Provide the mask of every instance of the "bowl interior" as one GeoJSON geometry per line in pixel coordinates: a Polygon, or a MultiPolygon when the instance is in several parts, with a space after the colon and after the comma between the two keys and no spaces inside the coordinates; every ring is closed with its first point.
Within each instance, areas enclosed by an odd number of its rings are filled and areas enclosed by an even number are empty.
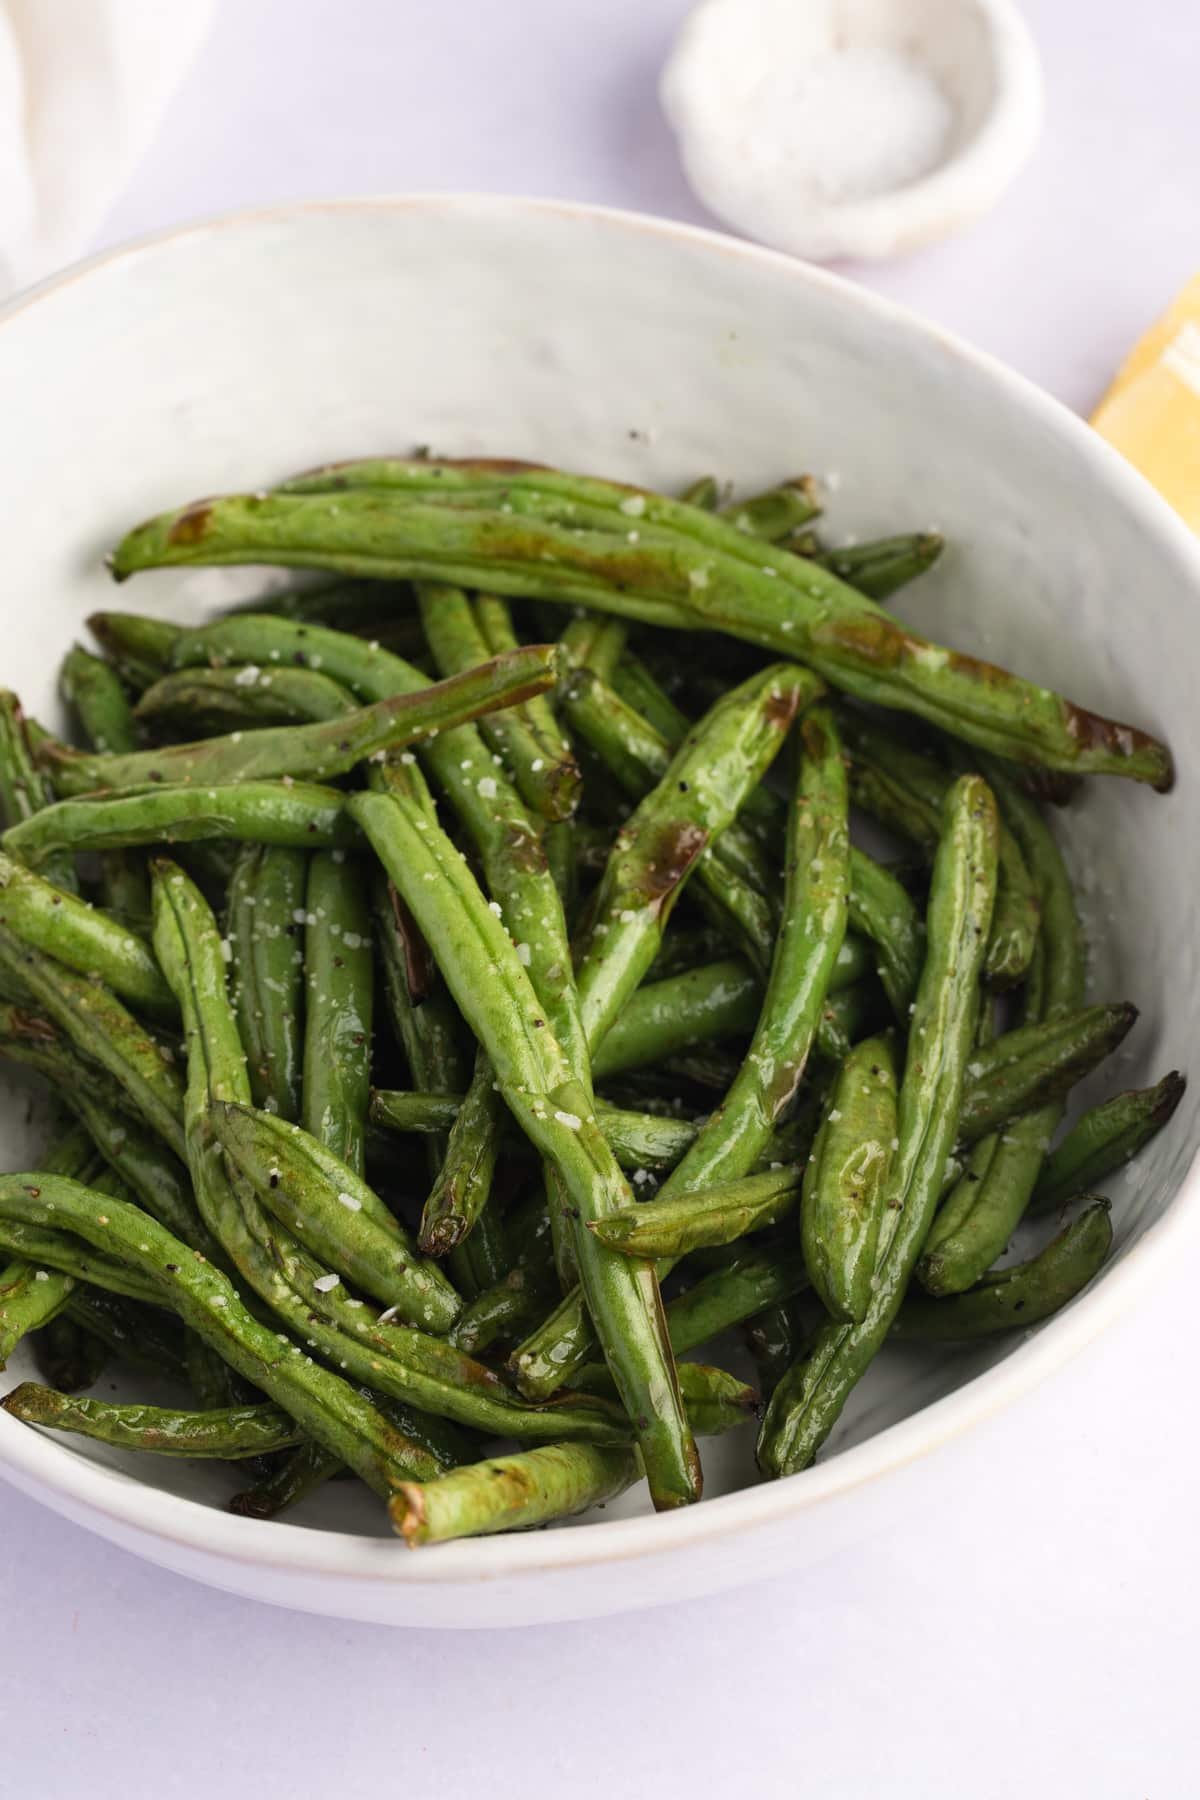
{"type": "MultiPolygon", "coordinates": [[[[1094,1091],[1139,1083],[1187,1062],[1196,1011],[1192,897],[1200,881],[1195,791],[1197,655],[1194,554],[1183,533],[1108,451],[1026,386],[885,306],[786,260],[681,228],[562,207],[498,201],[422,201],[302,207],[198,228],[99,262],[9,310],[0,329],[0,377],[14,429],[5,438],[7,640],[4,679],[48,722],[56,722],[55,667],[89,610],[113,604],[190,619],[263,586],[255,571],[154,574],[113,592],[100,559],[125,525],[200,493],[257,486],[323,459],[429,445],[451,454],[506,453],[672,488],[708,470],[748,488],[808,469],[828,482],[830,531],[839,538],[937,526],[951,543],[941,565],[897,603],[904,617],[941,640],[991,656],[1068,691],[1078,701],[1169,735],[1183,774],[1166,800],[1122,782],[1098,782],[1058,821],[1087,911],[1095,998],[1136,1000],[1143,1018],[1094,1091]]],[[[1016,1347],[1008,1338],[969,1352],[888,1352],[855,1395],[826,1454],[832,1457],[983,1374],[1016,1347]]],[[[1119,1250],[1100,1287],[1171,1208],[1197,1142],[1195,1087],[1171,1127],[1110,1185],[1119,1250]]],[[[221,1468],[113,1458],[125,1476],[221,1507],[233,1483],[221,1468]]],[[[10,1081],[0,1111],[0,1153],[10,1169],[35,1158],[43,1120],[27,1086],[10,1081]]],[[[295,1515],[316,1528],[368,1533],[383,1529],[370,1499],[335,1483],[295,1515]]],[[[755,1481],[749,1433],[704,1447],[710,1494],[755,1481]]],[[[118,1391],[151,1398],[144,1377],[116,1372],[118,1391]]],[[[76,1440],[56,1455],[105,1459],[76,1440]]],[[[0,1453],[22,1427],[0,1418],[0,1453]]],[[[642,1508],[635,1494],[604,1517],[642,1508]]],[[[29,1372],[21,1352],[4,1380],[29,1372]]]]}

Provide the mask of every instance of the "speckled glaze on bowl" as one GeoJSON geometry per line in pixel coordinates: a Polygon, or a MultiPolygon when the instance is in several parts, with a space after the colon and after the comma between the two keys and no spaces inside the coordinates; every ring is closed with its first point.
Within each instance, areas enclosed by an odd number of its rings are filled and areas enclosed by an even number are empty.
{"type": "MultiPolygon", "coordinates": [[[[100,558],[124,525],[197,493],[259,485],[327,458],[431,445],[451,453],[508,453],[670,487],[707,470],[751,485],[805,469],[831,478],[833,530],[866,534],[937,524],[952,543],[943,563],[899,604],[919,627],[1065,687],[1075,699],[1169,735],[1184,776],[1167,800],[1120,782],[1097,783],[1062,823],[1093,933],[1095,993],[1136,999],[1144,1012],[1118,1076],[1126,1084],[1187,1062],[1196,1037],[1194,894],[1200,885],[1197,813],[1200,553],[1149,488],[1073,416],[1003,368],[865,292],[772,253],[671,223],[556,204],[502,199],[419,197],[290,207],[197,225],[97,259],[14,301],[0,317],[0,387],[6,396],[5,681],[51,718],[58,658],[90,610],[115,601],[100,558]]],[[[1036,1333],[959,1354],[889,1351],[861,1386],[818,1467],[784,1482],[756,1486],[748,1432],[704,1446],[710,1499],[683,1513],[651,1517],[637,1493],[595,1518],[550,1531],[411,1552],[387,1535],[371,1497],[334,1483],[287,1521],[260,1523],[228,1515],[229,1477],[219,1468],[110,1456],[0,1418],[0,1467],[16,1485],[107,1538],[175,1570],[243,1594],[331,1615],[424,1627],[510,1625],[607,1613],[705,1593],[813,1562],[872,1530],[907,1486],[936,1497],[936,1447],[1063,1364],[1131,1300],[1200,1214],[1196,1175],[1197,1088],[1191,1089],[1171,1129],[1112,1186],[1119,1252],[1092,1289],[1036,1333]]],[[[256,591],[253,571],[147,575],[120,591],[120,604],[195,619],[214,603],[256,591]]],[[[28,1166],[27,1093],[10,1090],[0,1122],[4,1166],[28,1166]]],[[[5,1381],[29,1372],[19,1352],[5,1381]]]]}

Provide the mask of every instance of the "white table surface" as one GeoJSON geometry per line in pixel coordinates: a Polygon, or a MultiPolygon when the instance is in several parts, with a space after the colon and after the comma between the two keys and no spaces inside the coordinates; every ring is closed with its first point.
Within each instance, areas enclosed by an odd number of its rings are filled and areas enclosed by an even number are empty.
{"type": "MultiPolygon", "coordinates": [[[[410,1797],[612,1795],[895,1796],[926,1800],[1189,1800],[1200,1790],[1195,1733],[1200,1487],[1193,1319],[1200,1268],[1195,1257],[1061,1377],[945,1453],[936,1515],[899,1511],[886,1532],[807,1576],[646,1615],[528,1632],[470,1635],[395,1632],[282,1613],[206,1590],[136,1561],[0,1486],[5,1671],[0,1679],[0,1793],[35,1797],[352,1795],[375,1789],[410,1797]]],[[[108,220],[102,243],[231,206],[309,195],[431,188],[543,192],[703,220],[683,182],[655,102],[655,75],[686,0],[466,0],[433,8],[412,0],[228,0],[150,155],[108,220]]],[[[1034,163],[993,215],[964,236],[897,266],[851,272],[996,352],[1078,407],[1088,406],[1123,350],[1200,260],[1196,178],[1200,160],[1200,17],[1192,0],[1029,0],[1049,79],[1049,124],[1034,163]]]]}

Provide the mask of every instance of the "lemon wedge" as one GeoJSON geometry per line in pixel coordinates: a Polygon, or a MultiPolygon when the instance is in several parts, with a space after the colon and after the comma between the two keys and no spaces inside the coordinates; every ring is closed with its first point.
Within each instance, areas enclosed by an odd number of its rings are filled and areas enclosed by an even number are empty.
{"type": "Polygon", "coordinates": [[[1133,348],[1092,418],[1092,424],[1144,474],[1196,533],[1200,534],[1200,274],[1187,285],[1169,309],[1133,348]]]}

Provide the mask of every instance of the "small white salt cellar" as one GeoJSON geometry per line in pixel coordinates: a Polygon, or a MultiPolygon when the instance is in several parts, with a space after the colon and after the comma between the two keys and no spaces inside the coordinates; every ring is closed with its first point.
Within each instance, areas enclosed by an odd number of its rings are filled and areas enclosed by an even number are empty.
{"type": "Polygon", "coordinates": [[[677,137],[685,172],[698,197],[722,220],[759,241],[813,260],[887,257],[947,235],[991,207],[1024,163],[1038,135],[1043,105],[1040,65],[1030,35],[1010,0],[702,0],[680,32],[662,77],[661,103],[677,137]]]}

